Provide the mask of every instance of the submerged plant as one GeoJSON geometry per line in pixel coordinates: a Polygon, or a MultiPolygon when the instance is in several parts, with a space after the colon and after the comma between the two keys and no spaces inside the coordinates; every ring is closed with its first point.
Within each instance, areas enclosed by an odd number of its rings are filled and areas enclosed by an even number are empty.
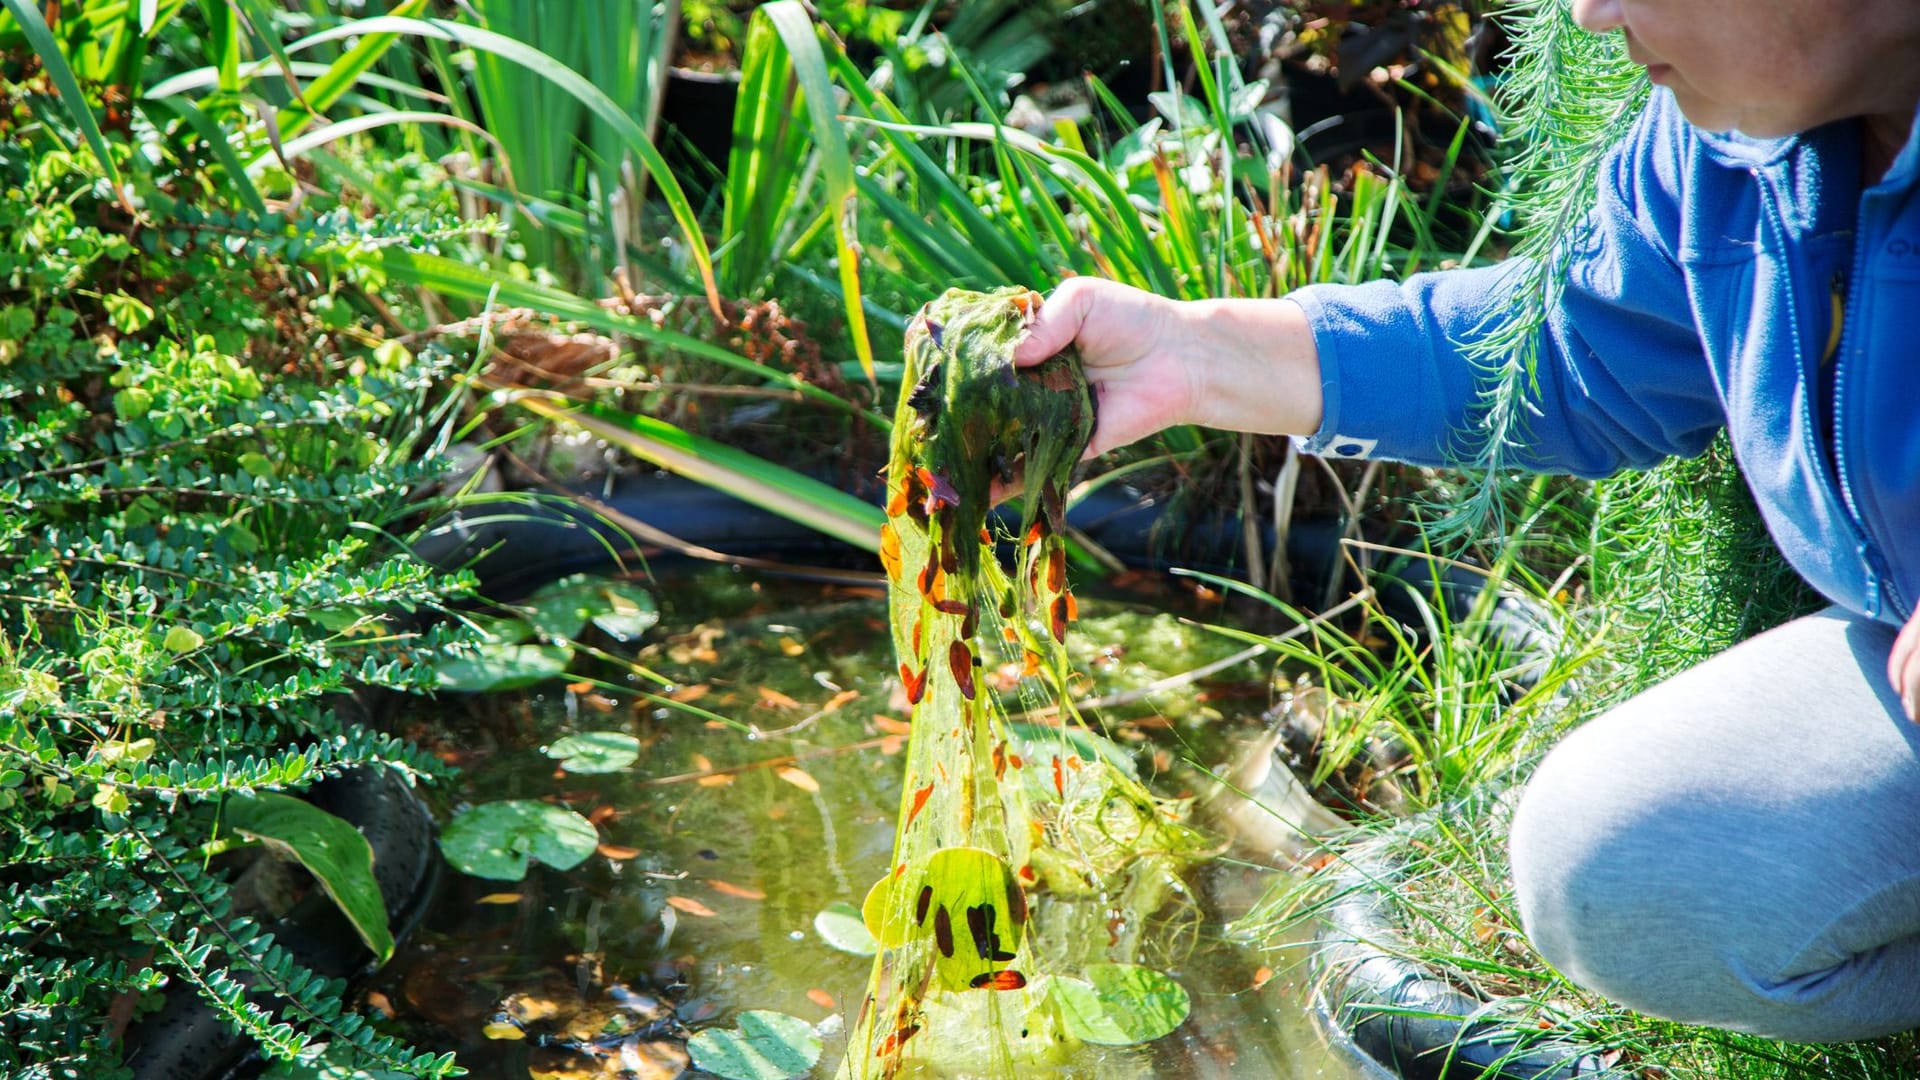
{"type": "Polygon", "coordinates": [[[1065,638],[1078,609],[1066,579],[1064,492],[1093,428],[1093,401],[1075,356],[1067,352],[1025,371],[1012,366],[1012,348],[1040,300],[1025,288],[982,294],[951,290],[922,310],[908,329],[904,388],[895,419],[881,554],[888,576],[894,642],[913,723],[891,870],[868,894],[863,917],[881,946],[841,1073],[849,1077],[897,1076],[908,1063],[961,1055],[1003,1075],[1023,1060],[1060,1056],[1077,1041],[1131,1042],[1162,1035],[1185,1016],[1184,997],[1166,976],[1130,965],[1094,962],[1129,957],[1039,955],[1041,936],[1031,932],[1030,888],[1069,894],[1113,889],[1107,902],[1149,917],[1173,895],[1180,858],[1202,846],[1173,805],[1156,801],[1133,776],[1072,744],[1068,727],[1023,742],[999,701],[997,684],[1038,701],[1052,694],[1067,719],[1065,638]],[[1013,572],[1000,566],[988,517],[994,480],[1008,481],[1022,473],[1029,494],[1015,534],[1013,572]],[[1112,1001],[1131,1002],[1118,1019],[1099,1014],[1112,1001]],[[1064,968],[1084,962],[1084,983],[1064,968]]]}

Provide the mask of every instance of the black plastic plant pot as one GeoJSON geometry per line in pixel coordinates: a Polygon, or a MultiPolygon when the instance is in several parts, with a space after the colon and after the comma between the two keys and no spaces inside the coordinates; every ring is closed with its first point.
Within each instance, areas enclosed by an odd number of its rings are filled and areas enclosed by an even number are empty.
{"type": "MultiPolygon", "coordinates": [[[[389,927],[397,944],[405,940],[429,910],[441,870],[431,814],[410,785],[390,768],[358,768],[313,785],[305,796],[310,802],[359,828],[374,853],[374,873],[389,914],[389,927]]],[[[126,1034],[124,1060],[136,1080],[220,1080],[257,1072],[257,1052],[189,988],[170,987],[159,1010],[138,1020],[126,1034]]],[[[325,891],[315,888],[268,927],[277,942],[303,966],[326,978],[350,978],[373,971],[374,957],[325,891]]]]}
{"type": "Polygon", "coordinates": [[[1393,1077],[1403,1080],[1626,1080],[1628,1075],[1608,1065],[1604,1055],[1572,1041],[1517,1027],[1492,1014],[1493,1004],[1468,994],[1447,980],[1408,959],[1391,915],[1391,897],[1398,874],[1396,862],[1375,844],[1361,844],[1342,853],[1331,884],[1333,895],[1324,910],[1324,926],[1313,952],[1316,1018],[1337,1043],[1349,1044],[1393,1077]]]}

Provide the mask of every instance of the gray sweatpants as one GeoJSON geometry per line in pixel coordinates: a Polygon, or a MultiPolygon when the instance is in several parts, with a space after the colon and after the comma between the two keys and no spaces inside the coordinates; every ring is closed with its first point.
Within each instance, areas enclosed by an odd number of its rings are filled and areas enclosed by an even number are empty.
{"type": "Polygon", "coordinates": [[[1895,631],[1830,609],[1763,634],[1662,684],[1577,729],[1545,758],[1519,802],[1511,832],[1511,860],[1523,926],[1543,956],[1572,980],[1647,1015],[1801,1041],[1851,1041],[1920,1026],[1920,727],[1904,719],[1884,673],[1895,631]]]}

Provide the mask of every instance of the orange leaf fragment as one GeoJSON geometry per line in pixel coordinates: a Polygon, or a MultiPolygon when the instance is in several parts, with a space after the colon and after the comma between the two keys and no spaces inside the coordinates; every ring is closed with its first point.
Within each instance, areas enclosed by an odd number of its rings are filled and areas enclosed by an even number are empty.
{"type": "Polygon", "coordinates": [[[805,992],[808,999],[821,1008],[831,1010],[835,1008],[836,1003],[832,995],[820,988],[811,988],[805,992]]]}
{"type": "Polygon", "coordinates": [[[477,899],[476,903],[486,905],[499,905],[514,904],[520,902],[522,898],[522,894],[514,892],[499,892],[485,895],[477,899]]]}
{"type": "Polygon", "coordinates": [[[596,846],[597,853],[616,861],[622,861],[634,858],[641,854],[641,850],[630,846],[607,843],[602,843],[596,846]]]}
{"type": "Polygon", "coordinates": [[[929,783],[914,793],[914,798],[906,819],[905,825],[909,827],[924,807],[929,799],[934,789],[934,783],[929,783]]]}
{"type": "Polygon", "coordinates": [[[704,772],[712,772],[714,767],[712,762],[706,755],[696,752],[690,756],[689,760],[694,769],[704,772]]]}
{"type": "Polygon", "coordinates": [[[910,723],[882,714],[876,714],[872,721],[875,727],[882,733],[894,735],[907,735],[911,733],[912,728],[910,723]]]}
{"type": "Polygon", "coordinates": [[[849,689],[842,690],[821,707],[820,711],[824,714],[836,711],[844,705],[860,697],[860,691],[849,689]]]}
{"type": "Polygon", "coordinates": [[[719,879],[708,879],[706,884],[716,892],[729,896],[741,899],[754,900],[762,900],[767,896],[763,891],[753,888],[738,885],[719,879]]]}
{"type": "Polygon", "coordinates": [[[906,747],[907,735],[893,734],[882,737],[877,747],[884,756],[893,756],[898,754],[906,747]]]}
{"type": "Polygon", "coordinates": [[[711,788],[729,786],[734,782],[734,774],[717,774],[699,777],[695,780],[697,786],[711,788]]]}
{"type": "Polygon", "coordinates": [[[1004,969],[997,971],[984,972],[974,977],[970,983],[971,987],[977,989],[983,988],[998,991],[1006,991],[1024,988],[1028,984],[1024,974],[1012,969],[1004,969]]]}
{"type": "Polygon", "coordinates": [[[882,525],[880,532],[880,546],[879,553],[887,576],[890,581],[899,581],[901,569],[901,547],[897,531],[890,522],[882,525]]]}
{"type": "Polygon", "coordinates": [[[670,700],[680,703],[689,703],[705,697],[710,691],[710,686],[706,684],[693,684],[679,687],[667,695],[670,700]]]}
{"type": "Polygon", "coordinates": [[[901,663],[900,668],[900,676],[906,692],[907,700],[910,705],[917,705],[924,696],[927,670],[923,669],[917,673],[906,663],[901,663]]]}
{"type": "Polygon", "coordinates": [[[1274,972],[1272,968],[1265,966],[1261,966],[1254,972],[1252,987],[1257,990],[1261,988],[1272,979],[1274,972]]]}
{"type": "Polygon", "coordinates": [[[698,917],[715,917],[718,913],[693,898],[677,895],[666,897],[666,902],[672,907],[679,911],[698,917]]]}
{"type": "Polygon", "coordinates": [[[580,681],[567,684],[566,689],[570,692],[576,694],[582,694],[591,691],[595,686],[594,682],[584,681],[580,681]]]}
{"type": "Polygon", "coordinates": [[[762,685],[758,690],[760,696],[758,704],[764,707],[784,709],[796,709],[800,707],[800,703],[795,699],[777,690],[762,685]]]}
{"type": "Polygon", "coordinates": [[[783,780],[804,791],[811,793],[816,793],[820,791],[820,784],[811,774],[796,766],[785,766],[776,770],[776,775],[783,780]]]}

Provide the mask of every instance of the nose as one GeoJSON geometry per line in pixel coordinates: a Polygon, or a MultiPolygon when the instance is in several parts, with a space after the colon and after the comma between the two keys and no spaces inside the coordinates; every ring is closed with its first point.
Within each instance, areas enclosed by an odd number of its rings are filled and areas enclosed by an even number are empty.
{"type": "Polygon", "coordinates": [[[1573,17],[1577,24],[1590,32],[1598,34],[1621,28],[1625,25],[1622,0],[1573,0],[1573,17]]]}

